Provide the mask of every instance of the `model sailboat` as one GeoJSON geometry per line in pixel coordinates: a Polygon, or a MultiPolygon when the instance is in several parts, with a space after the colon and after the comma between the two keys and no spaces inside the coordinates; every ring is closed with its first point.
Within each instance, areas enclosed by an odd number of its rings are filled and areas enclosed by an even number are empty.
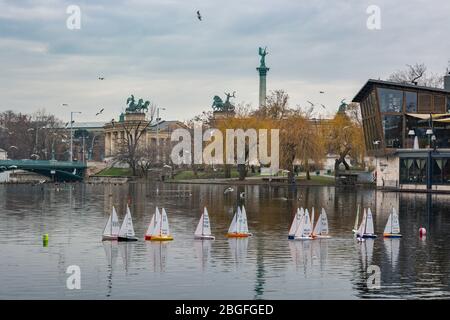
{"type": "Polygon", "coordinates": [[[291,240],[295,238],[295,233],[299,225],[303,215],[304,215],[304,211],[303,207],[300,209],[297,208],[297,211],[294,217],[293,221],[289,230],[288,239],[292,239],[291,240]]]}
{"type": "Polygon", "coordinates": [[[400,233],[399,218],[397,213],[395,209],[393,208],[392,207],[392,211],[389,217],[387,223],[384,230],[383,236],[385,237],[394,238],[399,238],[403,236],[400,233]]]}
{"type": "Polygon", "coordinates": [[[159,210],[158,207],[156,207],[155,212],[152,217],[149,225],[145,235],[145,240],[151,240],[152,235],[155,229],[158,219],[160,219],[161,215],[159,210]]]}
{"type": "Polygon", "coordinates": [[[357,237],[362,238],[375,238],[377,237],[374,233],[373,217],[370,208],[368,208],[367,213],[365,209],[364,210],[363,218],[360,226],[357,232],[357,237]]]}
{"type": "Polygon", "coordinates": [[[137,241],[138,239],[135,235],[135,234],[132,221],[131,213],[127,204],[127,212],[126,214],[118,235],[118,241],[137,241]]]}
{"type": "Polygon", "coordinates": [[[307,210],[306,208],[305,213],[302,217],[300,224],[296,231],[294,238],[296,240],[309,240],[313,239],[312,234],[312,226],[311,221],[309,215],[308,208],[307,210]]]}
{"type": "Polygon", "coordinates": [[[331,238],[328,233],[329,232],[328,227],[328,221],[326,212],[322,207],[322,210],[315,227],[313,231],[313,237],[316,238],[331,238]]]}
{"type": "MultiPolygon", "coordinates": [[[[162,211],[159,218],[157,219],[155,227],[151,235],[151,239],[149,240],[156,241],[168,241],[173,240],[173,238],[170,234],[169,224],[167,214],[164,208],[162,208],[162,211]]],[[[156,216],[155,219],[156,221],[156,216]]]]}
{"type": "Polygon", "coordinates": [[[113,205],[111,216],[110,214],[110,216],[107,222],[103,232],[102,240],[117,240],[119,233],[120,226],[117,214],[115,209],[113,205]]]}
{"type": "Polygon", "coordinates": [[[215,238],[211,233],[210,221],[207,209],[208,208],[204,207],[204,212],[201,217],[198,224],[194,235],[195,239],[197,239],[214,240],[215,238]]]}
{"type": "Polygon", "coordinates": [[[234,216],[229,228],[227,235],[228,237],[239,238],[243,238],[248,237],[252,235],[253,234],[249,233],[246,213],[245,208],[246,207],[242,206],[242,211],[240,207],[239,206],[234,216]]]}

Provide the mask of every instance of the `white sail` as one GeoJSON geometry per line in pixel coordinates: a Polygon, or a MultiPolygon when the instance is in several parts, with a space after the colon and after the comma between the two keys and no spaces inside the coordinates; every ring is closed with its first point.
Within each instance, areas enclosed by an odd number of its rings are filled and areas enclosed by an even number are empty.
{"type": "Polygon", "coordinates": [[[303,234],[306,236],[310,236],[312,232],[312,226],[308,210],[306,208],[305,213],[305,223],[303,229],[303,234]]]}
{"type": "Polygon", "coordinates": [[[361,238],[364,234],[366,229],[366,221],[367,213],[365,208],[364,208],[362,220],[357,232],[357,236],[358,234],[361,238]]]}
{"type": "Polygon", "coordinates": [[[321,213],[318,218],[318,220],[314,228],[313,234],[318,235],[320,235],[322,231],[322,223],[321,221],[322,217],[322,213],[321,213]]]}
{"type": "Polygon", "coordinates": [[[302,216],[304,213],[303,208],[300,209],[302,210],[298,209],[295,215],[289,231],[289,235],[294,235],[300,223],[302,216]]]}
{"type": "Polygon", "coordinates": [[[155,225],[155,215],[157,214],[153,214],[153,217],[152,215],[151,221],[145,234],[146,236],[150,236],[154,233],[153,232],[155,225]]]}
{"type": "Polygon", "coordinates": [[[241,214],[242,218],[241,223],[241,233],[248,234],[249,232],[248,227],[248,223],[247,218],[246,211],[244,206],[242,206],[241,214]]]}
{"type": "Polygon", "coordinates": [[[203,234],[203,229],[204,221],[203,223],[204,214],[201,215],[203,216],[201,216],[195,231],[194,235],[197,236],[202,236],[203,234]]]}
{"type": "Polygon", "coordinates": [[[391,234],[392,228],[392,211],[388,218],[388,220],[385,227],[384,232],[386,234],[391,234]]]}
{"type": "Polygon", "coordinates": [[[312,228],[308,210],[306,208],[305,213],[302,217],[300,224],[295,234],[295,238],[299,238],[308,237],[311,235],[312,228]]]}
{"type": "Polygon", "coordinates": [[[367,214],[366,221],[365,234],[374,234],[374,229],[373,218],[372,213],[370,208],[368,208],[368,212],[367,214]]]}
{"type": "Polygon", "coordinates": [[[314,221],[315,215],[315,211],[314,207],[312,207],[311,220],[311,230],[313,233],[314,221]]]}
{"type": "Polygon", "coordinates": [[[228,230],[229,235],[230,234],[235,233],[237,233],[237,224],[238,226],[237,222],[238,216],[237,212],[236,212],[233,217],[232,221],[228,230]]]}
{"type": "Polygon", "coordinates": [[[119,237],[127,238],[128,237],[134,237],[135,235],[134,229],[133,226],[131,214],[128,205],[127,208],[127,212],[121,227],[119,231],[119,237]]]}
{"type": "Polygon", "coordinates": [[[161,220],[161,224],[160,235],[163,236],[169,236],[170,234],[170,232],[168,218],[167,214],[164,208],[162,208],[161,220]]]}
{"type": "Polygon", "coordinates": [[[155,211],[156,211],[155,214],[154,226],[151,234],[152,238],[154,235],[155,237],[160,235],[161,223],[161,214],[158,208],[158,206],[155,211]]]}
{"type": "Polygon", "coordinates": [[[210,221],[209,215],[206,207],[204,207],[203,220],[203,235],[207,236],[211,236],[212,235],[210,221]]]}
{"type": "Polygon", "coordinates": [[[211,236],[211,232],[209,216],[206,207],[204,208],[204,212],[201,217],[198,224],[195,232],[195,236],[211,236]]]}
{"type": "Polygon", "coordinates": [[[328,221],[326,212],[324,208],[322,208],[322,211],[320,217],[320,223],[321,227],[320,232],[321,235],[328,235],[329,231],[328,226],[328,221]]]}
{"type": "Polygon", "coordinates": [[[115,209],[113,205],[111,216],[110,214],[110,216],[105,227],[103,232],[103,236],[118,236],[120,228],[120,226],[117,214],[115,209]]]}
{"type": "Polygon", "coordinates": [[[391,230],[391,234],[400,234],[399,216],[398,215],[395,209],[393,207],[392,212],[392,219],[391,230]]]}

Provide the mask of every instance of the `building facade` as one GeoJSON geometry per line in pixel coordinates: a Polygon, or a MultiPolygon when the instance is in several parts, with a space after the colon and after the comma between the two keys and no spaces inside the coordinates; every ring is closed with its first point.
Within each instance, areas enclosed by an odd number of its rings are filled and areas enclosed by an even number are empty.
{"type": "Polygon", "coordinates": [[[176,121],[170,121],[160,120],[156,123],[150,123],[146,118],[145,113],[126,113],[121,115],[119,121],[105,124],[104,129],[105,138],[104,153],[106,158],[114,158],[123,143],[125,143],[127,134],[134,134],[144,130],[143,134],[139,139],[139,145],[143,148],[148,148],[156,150],[161,162],[167,161],[167,150],[171,143],[170,139],[173,131],[178,128],[184,127],[183,123],[176,121]]]}
{"type": "Polygon", "coordinates": [[[369,155],[375,157],[377,186],[381,188],[390,188],[402,190],[450,191],[450,72],[444,78],[445,85],[443,89],[377,80],[369,80],[358,93],[352,101],[360,104],[366,147],[369,155]]]}

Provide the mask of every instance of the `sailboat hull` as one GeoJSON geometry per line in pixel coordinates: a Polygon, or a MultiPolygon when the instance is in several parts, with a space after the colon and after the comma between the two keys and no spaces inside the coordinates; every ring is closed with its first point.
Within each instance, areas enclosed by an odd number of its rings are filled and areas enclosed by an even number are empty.
{"type": "Polygon", "coordinates": [[[377,235],[373,234],[365,234],[361,237],[366,238],[377,238],[377,235]]]}
{"type": "Polygon", "coordinates": [[[153,241],[172,241],[173,239],[173,237],[171,236],[152,236],[150,240],[153,241]]]}
{"type": "Polygon", "coordinates": [[[229,238],[244,238],[252,236],[252,234],[250,233],[228,233],[227,236],[229,238]]]}
{"type": "Polygon", "coordinates": [[[294,240],[295,239],[295,235],[288,235],[288,240],[294,240]]]}
{"type": "Polygon", "coordinates": [[[314,235],[313,238],[316,239],[327,239],[331,238],[331,236],[325,235],[314,235]]]}
{"type": "Polygon", "coordinates": [[[213,236],[208,236],[203,235],[199,236],[194,236],[194,239],[201,240],[215,240],[215,237],[213,236]]]}
{"type": "Polygon", "coordinates": [[[294,240],[313,240],[313,238],[311,237],[295,237],[294,240]]]}
{"type": "Polygon", "coordinates": [[[145,235],[144,239],[147,240],[151,240],[152,238],[152,236],[150,235],[145,235]]]}
{"type": "Polygon", "coordinates": [[[138,241],[138,238],[136,237],[119,237],[116,239],[120,242],[124,242],[126,241],[130,242],[134,241],[138,241]]]}
{"type": "Polygon", "coordinates": [[[108,235],[103,235],[102,237],[102,241],[113,241],[118,240],[118,236],[108,235]]]}
{"type": "Polygon", "coordinates": [[[386,238],[400,238],[403,236],[400,234],[389,234],[385,233],[382,235],[386,238]]]}

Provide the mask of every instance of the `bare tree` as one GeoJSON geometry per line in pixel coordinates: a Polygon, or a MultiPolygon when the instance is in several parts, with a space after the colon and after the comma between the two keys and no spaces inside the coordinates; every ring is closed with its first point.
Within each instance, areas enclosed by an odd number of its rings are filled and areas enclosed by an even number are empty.
{"type": "Polygon", "coordinates": [[[141,140],[147,132],[148,127],[152,124],[154,117],[155,109],[154,105],[150,110],[149,114],[150,118],[146,120],[132,120],[124,121],[119,124],[123,130],[123,136],[119,132],[118,141],[118,149],[114,156],[114,160],[124,163],[127,163],[131,168],[133,176],[137,176],[137,171],[142,154],[141,148],[146,147],[141,140]]]}
{"type": "Polygon", "coordinates": [[[387,80],[393,82],[413,84],[424,86],[433,87],[443,87],[443,77],[433,73],[428,73],[426,65],[423,63],[416,63],[413,65],[406,64],[407,68],[406,70],[398,70],[390,75],[387,80]]]}

